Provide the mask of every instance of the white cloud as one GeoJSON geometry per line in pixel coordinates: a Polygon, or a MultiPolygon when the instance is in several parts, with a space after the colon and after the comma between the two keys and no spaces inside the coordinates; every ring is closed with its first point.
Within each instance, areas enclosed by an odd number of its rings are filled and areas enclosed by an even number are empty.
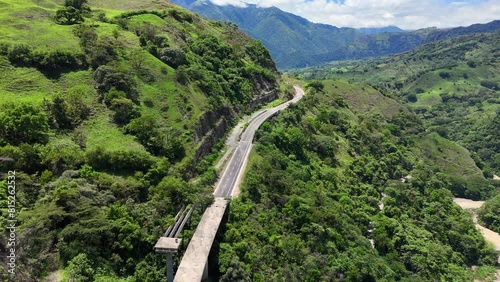
{"type": "MultiPolygon", "coordinates": [[[[285,11],[293,13],[308,19],[313,22],[329,24],[341,27],[379,27],[395,25],[405,29],[415,29],[433,26],[444,28],[458,26],[464,26],[476,23],[485,23],[500,18],[500,0],[470,0],[466,1],[426,0],[417,1],[413,0],[345,0],[341,5],[341,1],[313,0],[244,0],[245,2],[265,7],[275,6],[285,11]]],[[[242,0],[210,0],[216,4],[242,6],[242,0]]]]}
{"type": "Polygon", "coordinates": [[[245,2],[238,0],[211,0],[214,4],[222,6],[227,5],[232,5],[238,7],[247,7],[247,5],[245,2]]]}

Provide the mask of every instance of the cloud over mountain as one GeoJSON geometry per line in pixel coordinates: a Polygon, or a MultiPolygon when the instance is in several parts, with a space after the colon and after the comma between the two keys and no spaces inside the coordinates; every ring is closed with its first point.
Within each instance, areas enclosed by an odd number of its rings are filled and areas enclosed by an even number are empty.
{"type": "MultiPolygon", "coordinates": [[[[406,29],[415,29],[433,26],[442,28],[469,25],[475,23],[485,23],[499,18],[500,12],[500,0],[475,0],[461,1],[439,0],[424,0],[418,1],[410,0],[309,0],[245,0],[245,2],[265,7],[275,6],[285,11],[299,15],[308,19],[313,22],[329,24],[341,27],[380,27],[393,25],[406,29]]],[[[211,0],[215,5],[230,5],[240,6],[244,5],[241,0],[211,0]]]]}

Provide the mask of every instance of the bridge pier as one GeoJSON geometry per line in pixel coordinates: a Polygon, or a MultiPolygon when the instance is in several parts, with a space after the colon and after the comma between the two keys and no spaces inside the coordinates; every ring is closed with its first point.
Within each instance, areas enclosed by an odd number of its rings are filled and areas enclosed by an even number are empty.
{"type": "Polygon", "coordinates": [[[167,282],[173,282],[173,268],[172,253],[166,253],[166,270],[167,282]]]}

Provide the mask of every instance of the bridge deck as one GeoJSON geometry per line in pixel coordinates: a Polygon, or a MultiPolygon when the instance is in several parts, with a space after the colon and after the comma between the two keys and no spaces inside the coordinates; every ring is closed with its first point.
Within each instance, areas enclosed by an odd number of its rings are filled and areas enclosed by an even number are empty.
{"type": "Polygon", "coordinates": [[[227,206],[227,201],[223,198],[216,198],[214,204],[207,209],[203,215],[178,268],[175,277],[174,282],[198,282],[202,280],[204,271],[213,242],[227,206]]]}

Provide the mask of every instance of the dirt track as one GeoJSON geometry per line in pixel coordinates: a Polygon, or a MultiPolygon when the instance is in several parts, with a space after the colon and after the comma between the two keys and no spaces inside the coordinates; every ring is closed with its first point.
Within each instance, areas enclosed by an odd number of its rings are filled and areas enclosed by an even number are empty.
{"type": "MultiPolygon", "coordinates": [[[[497,233],[491,230],[477,224],[477,217],[478,216],[474,215],[474,221],[476,224],[476,226],[481,232],[487,241],[490,241],[495,247],[499,252],[500,250],[500,234],[497,233]]],[[[467,199],[458,198],[454,198],[454,202],[464,209],[472,209],[474,210],[480,208],[484,203],[484,201],[475,201],[467,199]]]]}

